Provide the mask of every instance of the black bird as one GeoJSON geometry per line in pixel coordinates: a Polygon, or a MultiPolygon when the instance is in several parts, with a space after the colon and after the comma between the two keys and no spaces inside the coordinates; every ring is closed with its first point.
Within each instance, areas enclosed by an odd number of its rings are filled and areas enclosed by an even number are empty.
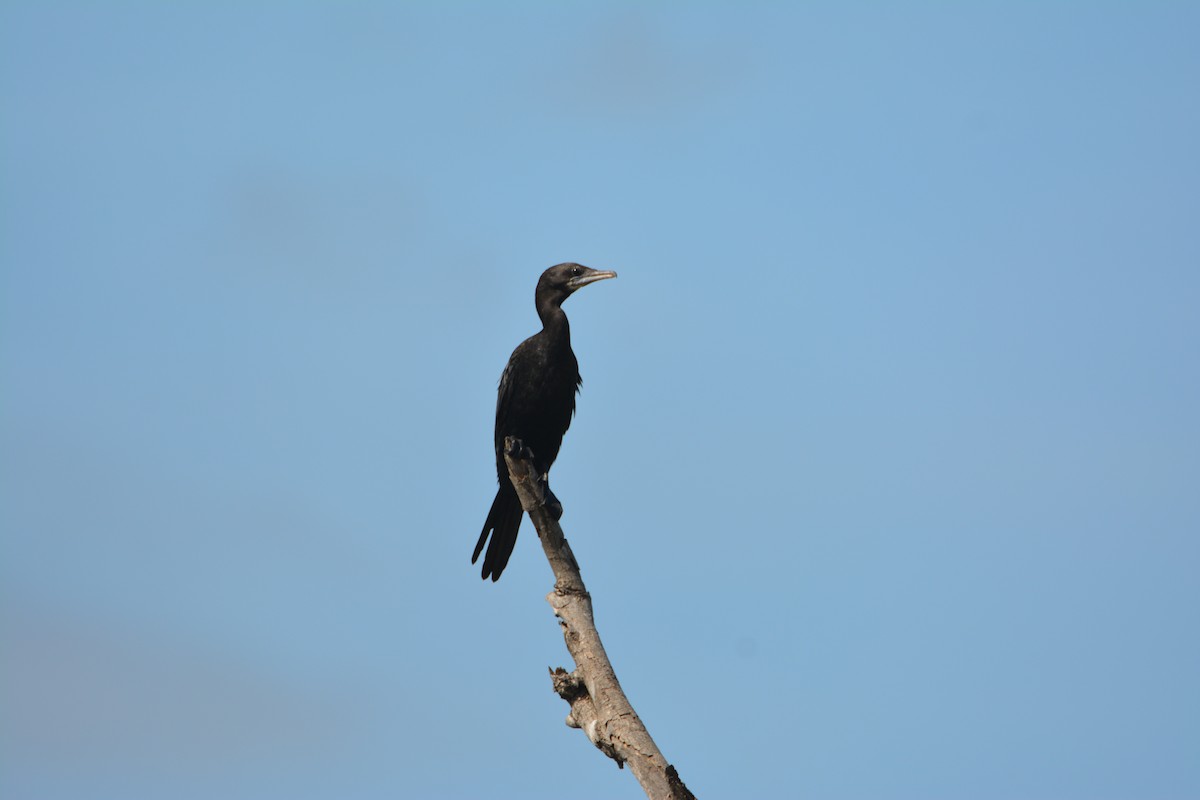
{"type": "MultiPolygon", "coordinates": [[[[576,290],[593,282],[616,277],[616,272],[596,270],[573,263],[563,263],[547,269],[540,277],[535,294],[536,307],[543,326],[541,331],[525,340],[512,353],[499,382],[494,441],[499,487],[473,554],[472,563],[476,562],[491,533],[491,539],[482,567],[482,579],[498,580],[512,553],[524,511],[510,479],[504,456],[505,439],[509,436],[517,437],[532,453],[532,460],[543,481],[556,458],[575,409],[575,396],[581,383],[577,360],[571,348],[569,322],[560,305],[576,290]]],[[[559,516],[562,508],[546,483],[547,501],[559,516]]]]}

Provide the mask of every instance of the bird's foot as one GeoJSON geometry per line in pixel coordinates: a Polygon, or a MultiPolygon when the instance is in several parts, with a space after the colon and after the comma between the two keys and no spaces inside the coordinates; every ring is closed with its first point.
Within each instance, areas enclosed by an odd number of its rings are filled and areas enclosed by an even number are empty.
{"type": "Polygon", "coordinates": [[[523,442],[518,437],[506,437],[505,444],[505,454],[515,459],[520,459],[530,461],[533,459],[533,453],[531,449],[524,446],[523,442]]]}
{"type": "Polygon", "coordinates": [[[550,486],[546,485],[546,510],[550,511],[550,515],[556,522],[563,518],[563,504],[559,502],[557,495],[550,491],[550,486]]]}
{"type": "Polygon", "coordinates": [[[543,487],[546,507],[556,521],[560,520],[563,514],[563,507],[561,503],[545,481],[543,479],[543,487]]]}

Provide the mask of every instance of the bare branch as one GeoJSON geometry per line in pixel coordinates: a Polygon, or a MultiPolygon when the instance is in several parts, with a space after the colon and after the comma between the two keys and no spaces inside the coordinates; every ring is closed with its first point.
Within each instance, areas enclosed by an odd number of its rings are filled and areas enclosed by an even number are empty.
{"type": "Polygon", "coordinates": [[[505,444],[505,456],[512,481],[524,508],[535,526],[556,579],[554,590],[546,597],[562,627],[566,645],[577,667],[572,673],[560,668],[551,672],[554,689],[572,707],[566,721],[569,726],[580,728],[597,747],[621,766],[627,763],[649,798],[653,800],[695,800],[692,795],[658,749],[622,690],[595,627],[590,596],[583,582],[578,565],[558,523],[545,504],[544,484],[530,461],[522,457],[521,442],[509,436],[505,444]]]}

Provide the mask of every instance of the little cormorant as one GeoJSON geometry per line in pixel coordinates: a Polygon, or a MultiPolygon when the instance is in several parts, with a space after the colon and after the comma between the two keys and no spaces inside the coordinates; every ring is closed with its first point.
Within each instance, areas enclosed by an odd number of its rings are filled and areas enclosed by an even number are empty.
{"type": "MultiPolygon", "coordinates": [[[[524,512],[510,478],[504,454],[505,437],[516,437],[531,451],[533,464],[544,480],[560,449],[562,438],[569,426],[575,409],[575,396],[581,383],[577,361],[570,344],[569,323],[560,305],[576,290],[588,284],[616,276],[616,272],[595,270],[573,263],[563,263],[547,269],[540,277],[535,294],[536,307],[543,326],[542,330],[524,341],[514,350],[500,379],[496,412],[494,441],[499,487],[472,557],[474,565],[491,533],[482,568],[482,578],[498,580],[512,553],[524,512]]],[[[557,515],[561,515],[561,506],[546,484],[547,502],[557,515]]]]}

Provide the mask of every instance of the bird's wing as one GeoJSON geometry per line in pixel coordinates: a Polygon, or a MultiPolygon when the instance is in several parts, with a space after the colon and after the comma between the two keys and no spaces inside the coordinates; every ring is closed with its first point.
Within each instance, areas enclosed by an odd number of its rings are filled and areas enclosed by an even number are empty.
{"type": "Polygon", "coordinates": [[[494,443],[498,477],[501,482],[507,480],[507,466],[504,460],[503,452],[505,435],[514,429],[515,415],[519,413],[517,406],[520,404],[516,397],[522,384],[523,376],[518,374],[521,370],[522,359],[517,358],[517,351],[515,351],[503,370],[498,387],[494,436],[494,443]]]}
{"type": "Polygon", "coordinates": [[[507,428],[505,416],[511,409],[511,399],[514,383],[513,373],[515,368],[511,358],[503,370],[498,386],[495,423],[496,449],[499,453],[503,443],[499,439],[501,432],[507,428]]]}

